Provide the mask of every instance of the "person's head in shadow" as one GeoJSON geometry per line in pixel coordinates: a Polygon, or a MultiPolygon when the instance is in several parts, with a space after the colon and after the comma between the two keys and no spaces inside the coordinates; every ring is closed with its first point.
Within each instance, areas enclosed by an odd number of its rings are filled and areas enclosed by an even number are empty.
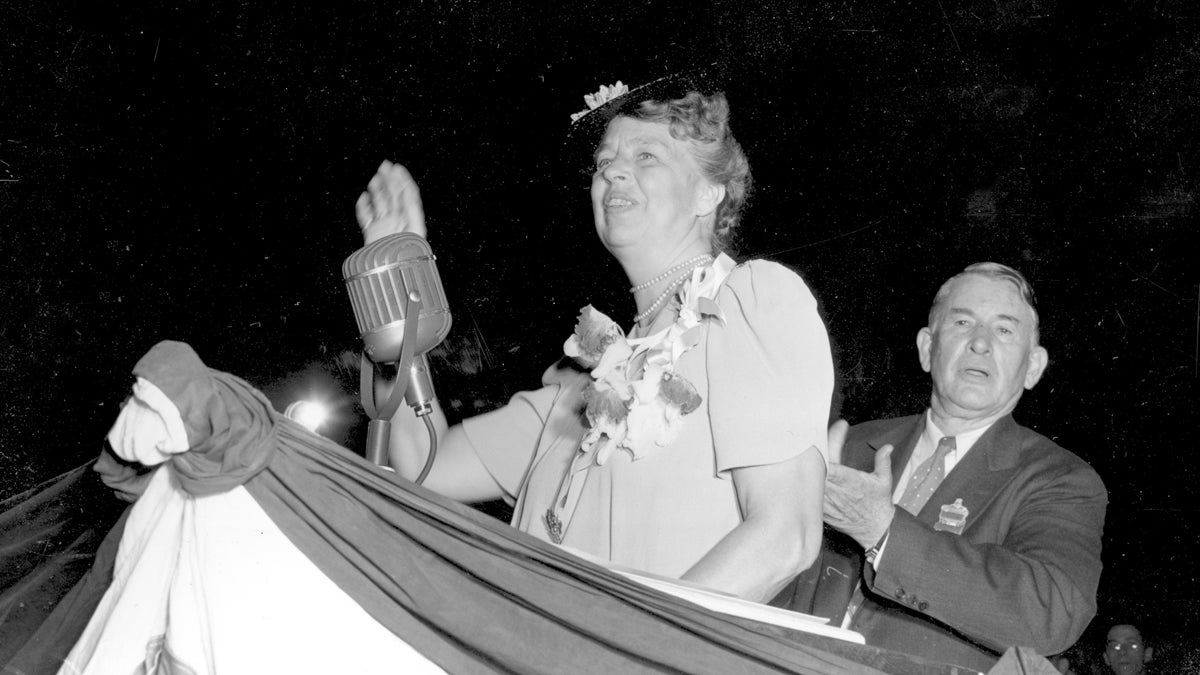
{"type": "Polygon", "coordinates": [[[1063,675],[1078,675],[1076,671],[1074,670],[1070,656],[1066,654],[1060,654],[1049,659],[1059,673],[1063,675]]]}
{"type": "Polygon", "coordinates": [[[1139,675],[1146,672],[1146,665],[1152,661],[1153,649],[1147,646],[1138,628],[1131,624],[1119,623],[1112,626],[1107,632],[1103,659],[1109,672],[1119,675],[1139,675]]]}

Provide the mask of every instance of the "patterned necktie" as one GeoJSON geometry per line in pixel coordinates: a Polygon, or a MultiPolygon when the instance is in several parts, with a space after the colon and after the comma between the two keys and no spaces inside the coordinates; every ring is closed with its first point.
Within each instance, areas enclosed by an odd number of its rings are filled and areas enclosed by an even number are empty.
{"type": "Polygon", "coordinates": [[[956,448],[955,437],[942,437],[933,455],[915,469],[901,498],[897,505],[914,515],[918,514],[945,477],[945,456],[956,448]]]}

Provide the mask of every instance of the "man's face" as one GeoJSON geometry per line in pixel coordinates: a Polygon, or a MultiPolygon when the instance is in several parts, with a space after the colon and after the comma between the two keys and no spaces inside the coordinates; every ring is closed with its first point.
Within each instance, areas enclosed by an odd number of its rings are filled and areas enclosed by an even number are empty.
{"type": "Polygon", "coordinates": [[[1150,661],[1151,651],[1144,647],[1139,631],[1132,625],[1117,625],[1110,629],[1107,635],[1107,642],[1104,657],[1105,662],[1115,675],[1139,675],[1144,672],[1146,663],[1150,661]]]}
{"type": "Polygon", "coordinates": [[[936,418],[966,422],[973,428],[997,419],[1014,408],[1024,389],[1033,387],[1040,378],[1048,358],[1044,349],[1034,344],[1034,315],[1012,282],[968,273],[954,281],[932,325],[920,331],[917,342],[922,367],[932,375],[934,391],[933,407],[936,418]]]}

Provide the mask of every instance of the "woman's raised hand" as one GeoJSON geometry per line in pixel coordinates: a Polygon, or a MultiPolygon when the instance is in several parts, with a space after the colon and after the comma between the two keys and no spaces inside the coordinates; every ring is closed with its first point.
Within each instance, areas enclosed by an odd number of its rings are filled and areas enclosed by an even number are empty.
{"type": "Polygon", "coordinates": [[[366,190],[356,201],[356,216],[364,237],[364,243],[369,244],[388,235],[404,232],[410,232],[426,238],[424,214],[418,187],[411,175],[402,165],[384,160],[370,181],[366,190]]]}

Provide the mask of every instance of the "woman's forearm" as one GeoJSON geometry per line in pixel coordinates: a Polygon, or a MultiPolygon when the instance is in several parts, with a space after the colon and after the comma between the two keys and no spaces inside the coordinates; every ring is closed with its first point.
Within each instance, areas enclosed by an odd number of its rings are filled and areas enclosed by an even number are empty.
{"type": "MultiPolygon", "coordinates": [[[[504,496],[503,490],[483,464],[460,424],[449,428],[442,410],[435,403],[434,410],[430,413],[437,435],[436,455],[431,469],[422,485],[433,491],[460,502],[471,503],[498,499],[504,496]]],[[[408,480],[415,480],[424,467],[429,450],[429,436],[425,423],[417,417],[409,406],[403,405],[393,418],[389,448],[389,462],[398,475],[408,480]]]]}
{"type": "Polygon", "coordinates": [[[747,520],[727,535],[684,575],[682,579],[757,602],[766,602],[776,594],[796,575],[812,563],[816,556],[816,548],[804,540],[812,540],[812,534],[790,528],[776,528],[770,524],[747,520]]]}
{"type": "Polygon", "coordinates": [[[683,580],[697,583],[753,601],[764,602],[772,598],[789,581],[815,561],[822,540],[821,501],[825,467],[823,459],[814,447],[799,456],[777,464],[737,469],[733,472],[744,521],[731,531],[683,576],[683,580]]]}

